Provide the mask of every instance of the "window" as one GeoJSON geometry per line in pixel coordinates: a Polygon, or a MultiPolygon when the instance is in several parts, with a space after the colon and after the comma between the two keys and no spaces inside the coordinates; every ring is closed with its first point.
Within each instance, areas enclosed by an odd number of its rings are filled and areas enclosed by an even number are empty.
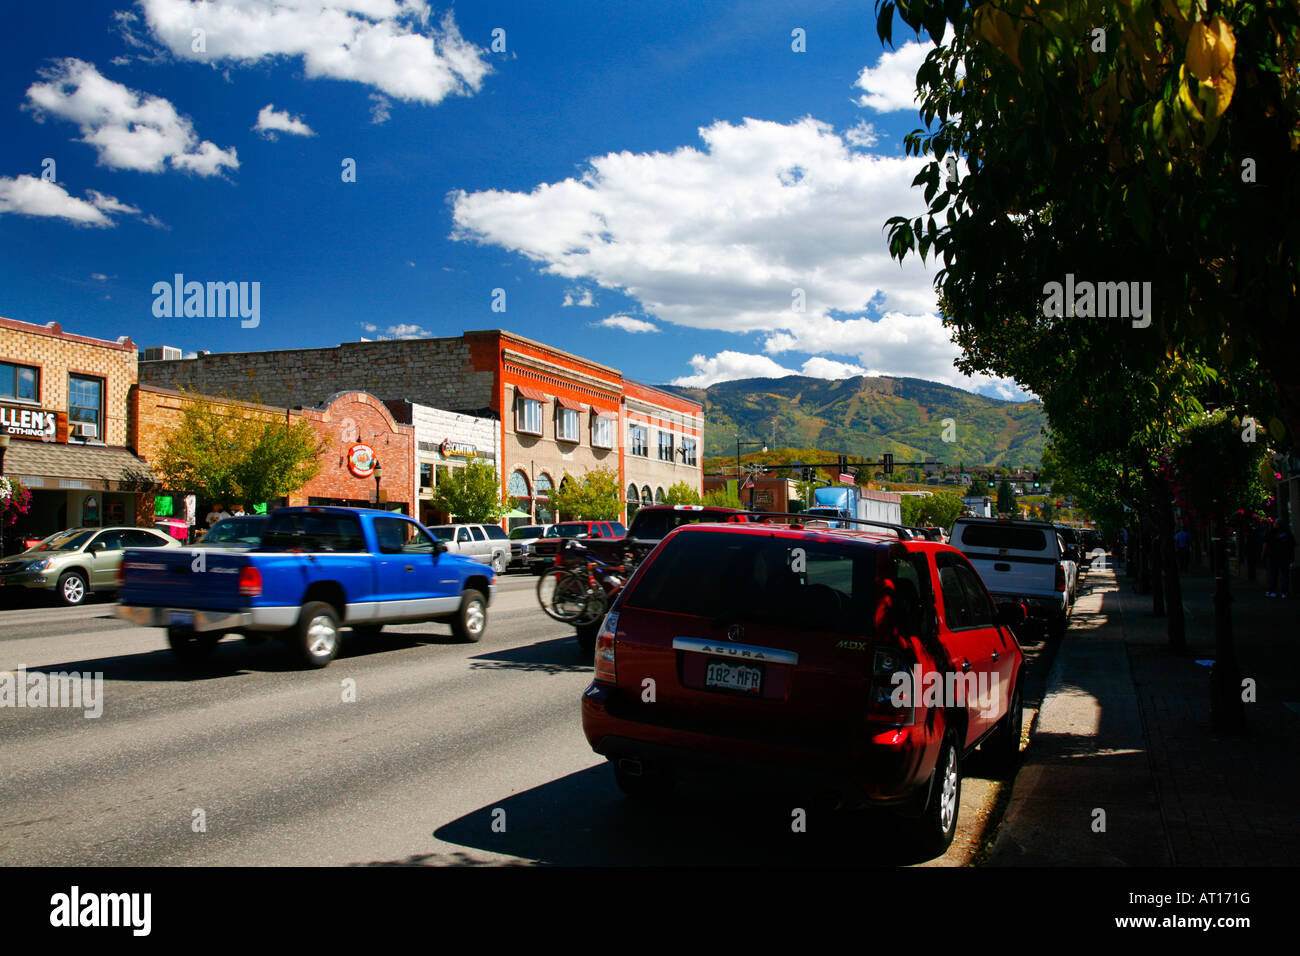
{"type": "Polygon", "coordinates": [[[684,465],[693,466],[697,465],[697,439],[682,437],[680,444],[680,449],[684,465]]]}
{"type": "Polygon", "coordinates": [[[628,520],[631,521],[634,516],[639,509],[639,492],[634,483],[628,486],[626,499],[628,520]]]}
{"type": "Polygon", "coordinates": [[[975,571],[966,564],[956,563],[957,575],[965,589],[971,616],[970,627],[993,627],[995,618],[994,610],[990,599],[975,571]]]}
{"type": "Polygon", "coordinates": [[[39,402],[39,370],[33,367],[4,362],[0,362],[0,398],[22,401],[39,402]]]}
{"type": "Polygon", "coordinates": [[[105,551],[113,551],[122,550],[124,546],[124,539],[126,532],[122,530],[113,530],[101,533],[91,544],[92,549],[97,547],[105,551]]]}
{"type": "Polygon", "coordinates": [[[648,429],[642,426],[632,425],[629,428],[629,454],[641,457],[648,457],[648,429]]]}
{"type": "Polygon", "coordinates": [[[580,413],[573,409],[561,407],[557,410],[556,429],[556,438],[563,441],[580,442],[580,413]]]}
{"type": "Polygon", "coordinates": [[[375,519],[375,527],[380,553],[387,554],[416,553],[432,553],[434,549],[434,542],[425,532],[412,522],[397,518],[380,517],[375,519]]]}
{"type": "Polygon", "coordinates": [[[483,527],[489,540],[508,540],[509,536],[503,529],[496,525],[488,525],[483,527]]]}
{"type": "Polygon", "coordinates": [[[597,415],[593,417],[591,443],[593,447],[602,448],[612,448],[614,444],[614,419],[597,415]]]}
{"type": "Polygon", "coordinates": [[[93,434],[86,434],[85,438],[103,441],[104,435],[102,417],[103,379],[71,374],[69,378],[69,406],[68,417],[70,428],[80,423],[93,427],[93,434]]]}
{"type": "Polygon", "coordinates": [[[420,488],[432,488],[434,485],[433,472],[433,465],[429,463],[420,463],[420,488]]]}
{"type": "Polygon", "coordinates": [[[658,460],[671,462],[674,461],[674,436],[672,432],[659,431],[658,436],[658,460]]]}
{"type": "Polygon", "coordinates": [[[665,493],[663,487],[656,488],[654,502],[660,505],[665,504],[665,493]]]}
{"type": "Polygon", "coordinates": [[[529,498],[530,494],[527,477],[521,470],[514,470],[508,479],[507,490],[509,496],[519,498],[529,498]]]}
{"type": "Polygon", "coordinates": [[[969,597],[962,584],[958,562],[948,553],[938,553],[936,557],[936,565],[938,569],[940,585],[948,629],[955,630],[973,626],[975,613],[971,607],[969,597]]]}
{"type": "Polygon", "coordinates": [[[1042,528],[1031,526],[988,523],[970,523],[962,526],[961,543],[966,546],[999,549],[1030,551],[1046,551],[1048,539],[1042,528]]]}
{"type": "Polygon", "coordinates": [[[518,397],[516,411],[516,431],[529,434],[542,435],[542,403],[536,400],[522,397],[518,397]]]}
{"type": "Polygon", "coordinates": [[[482,541],[487,540],[483,530],[480,526],[474,525],[469,528],[474,541],[482,541]]]}
{"type": "Polygon", "coordinates": [[[129,530],[124,533],[124,547],[131,548],[150,548],[166,546],[167,540],[146,530],[129,530]]]}
{"type": "Polygon", "coordinates": [[[365,553],[366,544],[359,520],[354,513],[324,513],[290,512],[285,514],[276,515],[269,519],[262,545],[264,551],[338,552],[365,553]]]}

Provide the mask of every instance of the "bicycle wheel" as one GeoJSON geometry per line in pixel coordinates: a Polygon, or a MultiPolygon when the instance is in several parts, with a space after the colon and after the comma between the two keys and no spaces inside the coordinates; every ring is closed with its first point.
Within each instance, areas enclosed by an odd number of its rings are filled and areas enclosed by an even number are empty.
{"type": "Polygon", "coordinates": [[[609,600],[603,589],[599,587],[593,590],[588,591],[582,610],[573,620],[574,624],[580,627],[597,623],[603,619],[609,604],[609,600]]]}
{"type": "Polygon", "coordinates": [[[537,592],[539,603],[546,614],[552,618],[563,623],[571,623],[581,617],[587,607],[587,582],[585,573],[573,569],[546,572],[538,578],[537,592]]]}

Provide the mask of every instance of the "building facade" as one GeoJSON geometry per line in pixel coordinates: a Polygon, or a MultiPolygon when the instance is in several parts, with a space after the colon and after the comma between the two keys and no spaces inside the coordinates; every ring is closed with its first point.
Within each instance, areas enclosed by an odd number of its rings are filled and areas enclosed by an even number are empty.
{"type": "Polygon", "coordinates": [[[128,337],[110,341],[66,333],[57,322],[38,325],[0,318],[0,433],[9,439],[3,462],[5,474],[15,478],[32,491],[31,509],[6,534],[7,550],[65,528],[152,524],[150,485],[153,480],[146,466],[129,448],[129,396],[137,377],[137,349],[128,337]]]}
{"type": "Polygon", "coordinates": [[[471,462],[478,462],[497,469],[499,460],[499,423],[494,419],[439,409],[402,400],[384,403],[396,420],[414,427],[414,470],[417,492],[416,511],[412,513],[422,522],[430,525],[448,523],[453,516],[436,508],[430,500],[437,486],[471,462]]]}

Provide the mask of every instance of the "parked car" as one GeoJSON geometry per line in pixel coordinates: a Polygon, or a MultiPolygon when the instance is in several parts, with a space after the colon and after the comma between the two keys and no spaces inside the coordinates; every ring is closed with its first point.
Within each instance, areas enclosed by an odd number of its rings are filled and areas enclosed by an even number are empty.
{"type": "Polygon", "coordinates": [[[594,678],[581,699],[583,730],[592,749],[612,763],[615,780],[630,798],[662,798],[683,775],[720,774],[730,781],[771,776],[838,796],[850,804],[892,809],[926,854],[942,854],[956,832],[963,760],[979,746],[1004,767],[1014,765],[1020,750],[1023,653],[1011,628],[1025,619],[1023,606],[996,607],[970,563],[956,549],[937,542],[843,529],[812,530],[759,522],[688,525],[672,531],[638,568],[607,614],[596,639],[594,678]],[[918,676],[954,689],[954,694],[898,693],[918,676]],[[973,685],[986,689],[973,700],[956,689],[973,685]],[[656,694],[644,695],[651,680],[656,694]]]}
{"type": "Polygon", "coordinates": [[[429,527],[428,531],[445,544],[448,551],[466,556],[492,567],[496,574],[503,574],[509,564],[511,550],[507,534],[498,525],[474,524],[448,524],[429,527]]]}
{"type": "Polygon", "coordinates": [[[532,569],[531,558],[532,546],[542,538],[555,535],[555,524],[547,525],[528,525],[517,527],[509,532],[510,550],[509,569],[528,570],[532,569]]]}
{"type": "Polygon", "coordinates": [[[1074,528],[1063,525],[1055,525],[1056,529],[1063,542],[1067,558],[1075,563],[1080,575],[1085,571],[1090,560],[1084,550],[1081,536],[1074,528]]]}
{"type": "Polygon", "coordinates": [[[540,574],[547,567],[553,564],[564,539],[606,539],[623,538],[627,532],[626,527],[619,521],[567,521],[554,524],[554,534],[538,540],[531,549],[530,565],[534,573],[540,574]]]}
{"type": "Polygon", "coordinates": [[[1032,619],[1043,623],[1055,638],[1063,635],[1067,626],[1077,571],[1064,552],[1064,544],[1054,526],[1047,522],[1014,520],[1001,518],[957,518],[950,533],[949,543],[965,554],[977,570],[991,593],[999,600],[1023,602],[1032,619]]]}
{"type": "Polygon", "coordinates": [[[251,549],[261,543],[268,517],[264,515],[242,515],[218,520],[193,547],[214,547],[251,549]]]}
{"type": "Polygon", "coordinates": [[[496,576],[471,558],[451,553],[421,525],[404,515],[378,510],[315,506],[277,509],[269,518],[261,545],[249,552],[219,548],[155,552],[129,551],[123,561],[119,616],[143,626],[166,627],[169,644],[180,659],[195,660],[206,656],[225,633],[237,633],[255,642],[276,635],[290,645],[308,666],[324,667],[338,654],[342,624],[363,638],[376,636],[388,622],[446,621],[458,639],[476,643],[485,631],[488,607],[496,590],[496,576]]]}
{"type": "Polygon", "coordinates": [[[63,605],[81,605],[91,593],[117,590],[117,571],[126,548],[180,548],[180,541],[156,529],[123,526],[103,528],[74,528],[50,535],[28,550],[4,559],[0,564],[0,588],[22,588],[50,591],[63,605]]]}

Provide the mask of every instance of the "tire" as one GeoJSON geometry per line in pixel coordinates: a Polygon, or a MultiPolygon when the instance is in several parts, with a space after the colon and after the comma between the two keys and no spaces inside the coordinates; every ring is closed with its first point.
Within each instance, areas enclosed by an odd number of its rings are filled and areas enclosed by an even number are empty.
{"type": "Polygon", "coordinates": [[[476,643],[480,641],[486,628],[487,620],[487,606],[486,599],[482,593],[473,589],[466,589],[463,593],[460,607],[450,622],[452,633],[458,640],[468,643],[476,643]]]}
{"type": "Polygon", "coordinates": [[[61,604],[65,606],[78,606],[84,603],[89,594],[86,577],[81,571],[73,570],[63,573],[58,580],[56,588],[56,595],[61,604]]]}
{"type": "Polygon", "coordinates": [[[587,605],[587,582],[585,573],[570,569],[552,572],[539,576],[536,589],[539,603],[546,614],[553,619],[565,623],[573,623],[582,617],[587,605]]]}
{"type": "Polygon", "coordinates": [[[221,638],[221,634],[201,633],[189,628],[167,627],[167,637],[170,648],[178,660],[188,663],[193,663],[207,659],[221,638]]]}
{"type": "Polygon", "coordinates": [[[1023,726],[1023,701],[1021,687],[1021,677],[1017,676],[1009,709],[992,733],[981,746],[981,752],[985,754],[991,769],[1005,779],[1013,777],[1019,763],[1021,733],[1023,726]]]}
{"type": "Polygon", "coordinates": [[[593,656],[597,637],[600,629],[600,622],[578,626],[576,630],[576,637],[579,649],[584,656],[589,658],[593,656]]]}
{"type": "Polygon", "coordinates": [[[503,575],[506,569],[507,561],[504,555],[499,552],[494,554],[491,562],[494,572],[498,575],[503,575]]]}
{"type": "Polygon", "coordinates": [[[950,730],[944,737],[931,780],[927,803],[922,817],[910,822],[912,843],[928,860],[942,855],[950,846],[956,831],[961,795],[961,764],[954,733],[950,730]]]}
{"type": "Polygon", "coordinates": [[[674,789],[674,783],[671,777],[661,773],[631,775],[619,767],[617,763],[612,761],[616,783],[625,796],[631,800],[644,803],[661,803],[670,797],[674,789]]]}
{"type": "Polygon", "coordinates": [[[333,660],[339,651],[341,640],[338,612],[329,603],[314,601],[303,606],[297,623],[292,630],[290,643],[302,662],[313,668],[323,668],[333,660]]]}

